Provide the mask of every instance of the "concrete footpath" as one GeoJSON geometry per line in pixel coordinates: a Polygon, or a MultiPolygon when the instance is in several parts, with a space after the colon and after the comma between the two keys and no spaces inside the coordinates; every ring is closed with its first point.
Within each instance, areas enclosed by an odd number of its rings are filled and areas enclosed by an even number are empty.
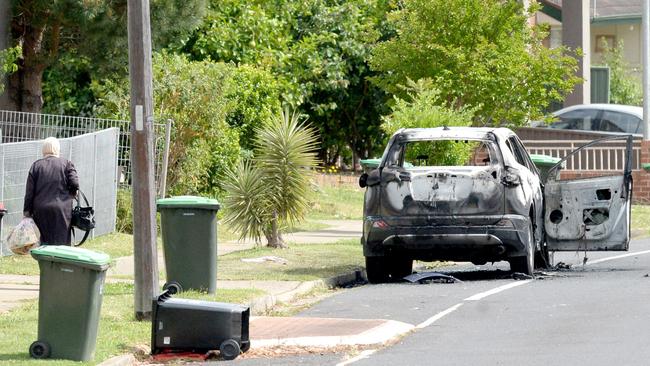
{"type": "MultiPolygon", "coordinates": [[[[312,281],[232,281],[218,280],[218,289],[255,288],[266,292],[265,296],[254,300],[250,303],[252,315],[250,326],[251,348],[256,348],[277,346],[330,347],[345,345],[365,345],[380,344],[411,330],[411,325],[389,320],[377,319],[370,320],[281,317],[261,316],[280,302],[289,302],[317,287],[334,287],[356,282],[365,277],[365,273],[358,271],[354,273],[348,273],[327,279],[312,281]]],[[[324,243],[335,242],[342,239],[361,238],[361,222],[357,220],[332,220],[322,222],[330,226],[324,229],[308,232],[298,232],[284,235],[287,243],[324,243]]],[[[20,305],[25,301],[38,298],[38,276],[0,275],[0,315],[20,305]]],[[[128,281],[123,278],[133,277],[133,256],[118,258],[108,273],[107,282],[128,281]]],[[[255,243],[245,242],[232,242],[218,243],[218,256],[237,251],[252,248],[255,243]]],[[[105,361],[102,365],[130,365],[135,362],[130,354],[105,361]]],[[[161,271],[165,269],[162,255],[159,259],[161,271]]]]}

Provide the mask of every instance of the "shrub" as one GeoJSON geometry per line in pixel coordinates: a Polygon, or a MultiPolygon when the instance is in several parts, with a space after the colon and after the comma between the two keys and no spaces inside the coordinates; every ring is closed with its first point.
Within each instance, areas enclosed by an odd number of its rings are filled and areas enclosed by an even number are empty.
{"type": "MultiPolygon", "coordinates": [[[[222,193],[222,183],[225,170],[237,163],[240,155],[239,134],[226,123],[226,117],[233,102],[229,102],[223,93],[228,90],[235,66],[206,61],[202,62],[192,62],[183,56],[164,53],[155,55],[153,64],[154,78],[154,98],[155,118],[160,121],[170,118],[174,121],[171,139],[168,176],[169,194],[195,194],[218,196],[222,193]]],[[[111,118],[129,119],[129,110],[128,83],[106,82],[97,94],[103,103],[99,113],[111,118]]]]}
{"type": "Polygon", "coordinates": [[[242,238],[250,237],[259,242],[262,235],[266,237],[269,247],[285,247],[280,232],[282,228],[294,224],[303,219],[309,204],[310,186],[310,173],[317,165],[315,150],[317,146],[316,134],[296,114],[280,113],[256,130],[254,161],[242,163],[237,169],[231,170],[228,174],[229,179],[226,186],[228,193],[224,202],[226,207],[225,222],[240,232],[242,238]]]}

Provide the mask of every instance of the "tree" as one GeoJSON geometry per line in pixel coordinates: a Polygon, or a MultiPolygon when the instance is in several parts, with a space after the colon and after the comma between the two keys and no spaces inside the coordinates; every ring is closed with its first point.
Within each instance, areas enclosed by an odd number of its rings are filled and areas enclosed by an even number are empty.
{"type": "Polygon", "coordinates": [[[319,157],[329,163],[334,162],[342,150],[351,148],[357,156],[366,157],[378,149],[383,136],[379,127],[381,114],[387,112],[385,105],[387,97],[383,90],[368,82],[368,76],[375,75],[368,65],[371,46],[381,35],[388,1],[384,0],[285,0],[273,1],[213,0],[205,22],[181,49],[199,60],[206,59],[252,65],[269,70],[288,87],[283,93],[283,104],[299,109],[308,116],[312,126],[318,129],[322,137],[319,157]]]}
{"type": "Polygon", "coordinates": [[[372,52],[371,65],[380,74],[372,80],[391,94],[404,95],[405,91],[401,87],[409,80],[432,79],[440,93],[440,103],[451,107],[470,106],[476,108],[475,124],[520,125],[530,118],[539,117],[550,101],[562,99],[578,80],[574,75],[577,63],[575,59],[565,55],[565,48],[549,49],[542,46],[541,40],[545,35],[544,28],[528,26],[528,19],[538,8],[533,6],[526,10],[519,0],[402,0],[398,9],[389,14],[389,22],[396,32],[394,37],[378,44],[372,52]]]}
{"type": "Polygon", "coordinates": [[[246,161],[227,173],[228,178],[224,186],[228,194],[224,201],[226,207],[225,220],[232,228],[241,233],[241,238],[251,237],[258,243],[263,234],[269,247],[286,247],[281,235],[282,228],[289,224],[293,224],[303,219],[309,204],[311,170],[317,165],[315,151],[317,144],[315,131],[307,127],[296,113],[283,112],[274,116],[261,128],[256,129],[255,158],[251,161],[246,161]]]}
{"type": "Polygon", "coordinates": [[[604,39],[601,46],[603,48],[602,61],[604,65],[609,67],[610,71],[610,101],[611,103],[641,106],[643,101],[643,93],[640,81],[629,73],[629,65],[624,61],[622,56],[624,45],[622,40],[618,41],[617,47],[611,48],[604,39]]]}
{"type": "MultiPolygon", "coordinates": [[[[44,71],[56,63],[61,53],[67,51],[73,51],[80,56],[85,56],[92,60],[93,67],[108,70],[124,70],[128,62],[126,32],[126,0],[99,1],[65,0],[46,1],[40,0],[12,0],[11,36],[13,44],[21,46],[22,54],[18,64],[18,70],[9,77],[8,90],[11,103],[9,109],[31,112],[40,112],[43,105],[42,94],[42,83],[44,71]]],[[[183,37],[197,26],[204,14],[205,0],[182,1],[178,0],[152,0],[152,4],[153,44],[159,47],[167,45],[175,39],[183,37]]]]}
{"type": "MultiPolygon", "coordinates": [[[[382,127],[389,137],[402,128],[430,128],[448,126],[471,126],[475,110],[464,106],[456,109],[441,105],[440,93],[430,79],[422,79],[415,82],[407,79],[406,94],[405,98],[395,97],[392,113],[384,117],[382,127]]],[[[444,165],[462,165],[471,154],[476,145],[461,141],[444,141],[437,144],[414,145],[409,153],[413,156],[425,155],[429,157],[429,161],[444,165]]]]}

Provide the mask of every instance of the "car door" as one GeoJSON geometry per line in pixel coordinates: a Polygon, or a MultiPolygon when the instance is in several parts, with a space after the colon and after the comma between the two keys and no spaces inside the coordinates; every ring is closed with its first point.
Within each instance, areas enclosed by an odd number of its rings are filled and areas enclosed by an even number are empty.
{"type": "Polygon", "coordinates": [[[545,204],[545,217],[544,222],[548,248],[554,251],[569,251],[584,250],[588,251],[611,250],[628,250],[630,235],[630,227],[632,184],[631,168],[632,164],[632,135],[605,138],[593,141],[571,152],[550,170],[545,186],[544,194],[545,204]],[[599,177],[597,171],[586,172],[587,177],[570,178],[567,173],[562,174],[561,170],[568,162],[574,170],[576,161],[584,161],[589,156],[600,156],[599,160],[594,157],[594,164],[600,161],[600,167],[617,167],[621,170],[602,170],[599,177]],[[623,154],[598,154],[591,151],[608,151],[602,149],[612,149],[618,139],[619,144],[618,150],[623,154]]]}

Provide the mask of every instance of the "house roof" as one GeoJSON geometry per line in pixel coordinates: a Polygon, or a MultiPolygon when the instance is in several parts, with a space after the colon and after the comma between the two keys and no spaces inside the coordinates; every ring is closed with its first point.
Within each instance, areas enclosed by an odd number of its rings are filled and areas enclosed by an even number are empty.
{"type": "MultiPolygon", "coordinates": [[[[625,20],[640,19],[642,14],[642,0],[592,0],[590,5],[592,22],[603,22],[621,20],[625,20]]],[[[562,0],[541,0],[542,7],[542,11],[560,21],[561,17],[562,0]]]]}

